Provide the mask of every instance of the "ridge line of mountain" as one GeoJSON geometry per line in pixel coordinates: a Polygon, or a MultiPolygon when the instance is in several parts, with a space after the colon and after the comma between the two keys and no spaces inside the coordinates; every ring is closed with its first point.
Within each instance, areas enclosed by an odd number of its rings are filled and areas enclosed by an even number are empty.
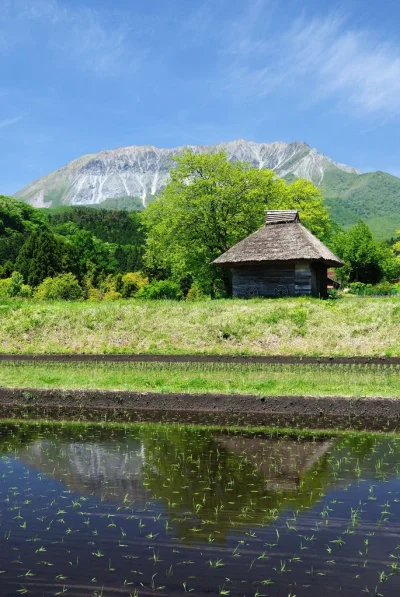
{"type": "Polygon", "coordinates": [[[229,160],[248,162],[255,167],[271,169],[289,182],[299,178],[309,179],[321,188],[334,219],[340,224],[347,226],[362,218],[371,226],[375,235],[383,238],[393,234],[400,225],[400,178],[382,172],[362,173],[353,167],[335,161],[304,142],[296,141],[289,143],[280,141],[264,143],[239,139],[213,145],[188,145],[172,148],[160,148],[150,145],[121,147],[89,154],[77,158],[61,168],[33,182],[15,194],[16,198],[36,207],[56,207],[65,205],[102,206],[109,208],[142,209],[163,189],[168,179],[170,170],[174,164],[173,157],[189,148],[195,153],[201,153],[224,150],[229,160]]]}

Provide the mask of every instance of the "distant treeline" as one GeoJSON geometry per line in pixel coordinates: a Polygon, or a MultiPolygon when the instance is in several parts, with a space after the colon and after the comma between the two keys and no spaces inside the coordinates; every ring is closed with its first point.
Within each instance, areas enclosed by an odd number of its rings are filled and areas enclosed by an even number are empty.
{"type": "Polygon", "coordinates": [[[142,268],[145,238],[139,212],[131,212],[96,209],[88,207],[69,207],[50,210],[36,209],[10,197],[0,196],[0,278],[8,278],[15,269],[22,274],[26,283],[34,287],[39,285],[44,279],[62,273],[73,273],[81,284],[90,279],[91,283],[96,285],[109,275],[138,271],[142,268]]]}

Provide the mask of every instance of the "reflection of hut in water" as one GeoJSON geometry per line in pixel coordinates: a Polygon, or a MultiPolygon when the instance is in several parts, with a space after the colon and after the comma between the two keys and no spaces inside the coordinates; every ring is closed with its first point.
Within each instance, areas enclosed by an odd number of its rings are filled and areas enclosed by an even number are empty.
{"type": "Polygon", "coordinates": [[[26,465],[40,471],[78,493],[95,495],[104,499],[136,501],[145,499],[147,494],[141,480],[143,466],[145,457],[143,444],[138,440],[120,444],[116,450],[116,444],[96,443],[55,443],[45,440],[36,440],[31,444],[22,448],[17,455],[18,459],[26,465]]]}
{"type": "Polygon", "coordinates": [[[315,441],[284,439],[268,439],[259,437],[218,435],[214,438],[223,448],[239,456],[244,457],[255,466],[264,477],[266,488],[273,491],[293,491],[298,488],[302,476],[314,466],[332,445],[330,441],[315,441]]]}

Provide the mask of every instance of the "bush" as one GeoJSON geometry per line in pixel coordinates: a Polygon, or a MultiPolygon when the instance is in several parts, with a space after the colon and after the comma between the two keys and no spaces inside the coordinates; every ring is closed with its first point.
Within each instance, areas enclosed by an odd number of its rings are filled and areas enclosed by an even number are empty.
{"type": "Polygon", "coordinates": [[[350,284],[349,285],[349,292],[352,294],[358,295],[362,296],[362,295],[366,294],[367,290],[368,287],[372,287],[372,285],[368,285],[362,282],[354,282],[350,284]]]}
{"type": "Polygon", "coordinates": [[[114,276],[110,274],[105,277],[105,278],[100,280],[98,286],[101,295],[104,295],[110,292],[115,292],[119,291],[119,288],[117,288],[118,284],[119,281],[117,276],[114,276]]]}
{"type": "Polygon", "coordinates": [[[387,296],[394,295],[398,294],[398,290],[396,286],[387,281],[383,281],[375,285],[370,284],[366,284],[359,282],[355,282],[349,285],[349,292],[356,295],[361,296],[387,296]]]}
{"type": "Polygon", "coordinates": [[[6,278],[8,279],[0,279],[0,298],[10,298],[11,294],[10,295],[11,283],[11,278],[6,278]]]}
{"type": "Polygon", "coordinates": [[[330,289],[328,289],[328,299],[333,300],[335,300],[341,298],[342,294],[338,289],[332,288],[330,289]]]}
{"type": "Polygon", "coordinates": [[[174,282],[167,280],[163,280],[159,281],[154,281],[142,287],[140,291],[135,295],[139,298],[152,299],[158,300],[159,299],[163,299],[180,300],[182,297],[182,292],[178,284],[174,282]]]}
{"type": "Polygon", "coordinates": [[[69,273],[61,274],[52,278],[46,278],[38,287],[35,294],[35,298],[42,300],[78,300],[83,298],[83,291],[76,278],[73,274],[69,273]]]}
{"type": "Polygon", "coordinates": [[[203,292],[199,284],[195,283],[193,283],[188,292],[186,298],[186,300],[191,301],[197,301],[206,298],[206,296],[203,292]]]}
{"type": "Polygon", "coordinates": [[[387,281],[383,281],[378,284],[374,287],[374,294],[381,296],[389,296],[395,294],[397,294],[397,289],[391,283],[387,281]]]}
{"type": "Polygon", "coordinates": [[[108,301],[115,301],[121,299],[122,297],[121,293],[118,292],[114,290],[109,290],[111,291],[106,292],[103,297],[103,300],[108,301]]]}
{"type": "Polygon", "coordinates": [[[148,285],[148,278],[143,276],[140,272],[129,272],[122,276],[121,292],[122,298],[128,298],[135,297],[139,291],[147,285],[148,285]]]}
{"type": "Polygon", "coordinates": [[[28,298],[32,296],[32,288],[28,285],[23,284],[23,279],[22,275],[18,272],[14,271],[11,277],[6,279],[0,280],[0,297],[3,298],[14,298],[12,297],[28,298]]]}
{"type": "Polygon", "coordinates": [[[31,286],[29,285],[22,284],[19,291],[17,295],[13,295],[22,298],[31,298],[33,294],[33,290],[31,286]]]}
{"type": "Polygon", "coordinates": [[[100,290],[99,290],[95,288],[89,288],[87,291],[87,300],[91,302],[98,302],[102,300],[102,296],[100,290]]]}

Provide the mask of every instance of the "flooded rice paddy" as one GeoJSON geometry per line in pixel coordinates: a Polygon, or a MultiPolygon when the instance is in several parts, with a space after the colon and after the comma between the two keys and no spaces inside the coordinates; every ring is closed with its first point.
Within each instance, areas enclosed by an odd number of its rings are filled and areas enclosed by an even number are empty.
{"type": "Polygon", "coordinates": [[[0,594],[4,596],[27,595],[39,596],[58,595],[91,596],[201,595],[315,597],[334,595],[400,596],[400,437],[360,434],[335,437],[264,434],[172,425],[148,425],[119,427],[72,425],[30,425],[26,423],[9,423],[0,425],[0,594]]]}

